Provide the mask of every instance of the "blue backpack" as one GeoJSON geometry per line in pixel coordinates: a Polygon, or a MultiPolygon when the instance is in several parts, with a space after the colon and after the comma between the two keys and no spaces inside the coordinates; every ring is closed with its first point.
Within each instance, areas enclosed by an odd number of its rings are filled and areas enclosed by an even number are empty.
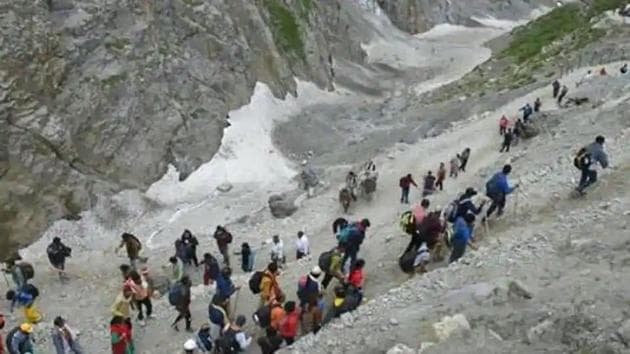
{"type": "Polygon", "coordinates": [[[357,233],[359,231],[355,223],[351,224],[348,224],[338,232],[337,236],[337,240],[341,243],[346,243],[346,244],[352,240],[353,234],[357,233]]]}
{"type": "Polygon", "coordinates": [[[183,300],[184,294],[183,284],[182,284],[178,282],[171,287],[170,287],[168,295],[168,299],[170,304],[174,306],[180,305],[181,304],[183,300]]]}

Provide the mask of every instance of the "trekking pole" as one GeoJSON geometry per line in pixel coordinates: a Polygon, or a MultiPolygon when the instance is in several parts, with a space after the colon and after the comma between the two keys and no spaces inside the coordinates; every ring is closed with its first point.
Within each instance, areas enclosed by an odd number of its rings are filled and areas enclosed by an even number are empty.
{"type": "Polygon", "coordinates": [[[6,274],[3,268],[2,273],[4,278],[7,285],[7,288],[10,289],[11,289],[11,286],[6,274]]]}
{"type": "Polygon", "coordinates": [[[236,293],[234,303],[233,310],[230,315],[230,320],[234,320],[236,316],[235,316],[237,308],[239,296],[240,294],[240,288],[236,290],[236,293]]]}

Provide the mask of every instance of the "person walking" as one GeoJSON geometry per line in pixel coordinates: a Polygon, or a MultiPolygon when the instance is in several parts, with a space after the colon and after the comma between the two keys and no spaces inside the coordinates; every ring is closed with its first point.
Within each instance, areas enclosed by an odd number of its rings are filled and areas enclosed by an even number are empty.
{"type": "Polygon", "coordinates": [[[499,217],[502,215],[506,202],[506,197],[514,191],[519,185],[517,184],[513,187],[509,185],[508,176],[512,170],[512,165],[506,164],[501,171],[496,173],[486,184],[486,194],[492,201],[491,205],[489,208],[483,221],[490,217],[496,209],[499,217]]]}
{"type": "Polygon", "coordinates": [[[133,299],[133,294],[132,290],[128,287],[123,287],[122,291],[117,295],[111,307],[111,311],[113,316],[117,316],[121,317],[125,319],[130,319],[132,303],[133,299]]]}
{"type": "Polygon", "coordinates": [[[581,170],[581,175],[579,183],[576,189],[577,193],[584,194],[585,189],[597,181],[597,172],[595,168],[598,163],[603,168],[607,168],[609,165],[608,156],[604,149],[605,137],[600,135],[596,137],[595,142],[581,149],[580,150],[574,160],[574,166],[581,170]]]}
{"type": "Polygon", "coordinates": [[[33,340],[32,336],[34,329],[33,325],[29,323],[22,323],[20,326],[16,327],[8,333],[6,340],[8,354],[30,354],[35,353],[33,340]]]}
{"type": "Polygon", "coordinates": [[[251,344],[252,338],[244,332],[243,327],[246,323],[246,319],[244,315],[239,315],[234,323],[229,324],[224,330],[217,346],[218,353],[231,353],[244,352],[249,346],[251,344]]]}
{"type": "Polygon", "coordinates": [[[563,85],[560,93],[557,98],[557,101],[558,105],[561,105],[564,98],[568,93],[569,90],[567,86],[565,85],[563,85]]]}
{"type": "Polygon", "coordinates": [[[179,257],[173,256],[169,258],[169,263],[166,268],[169,268],[169,279],[172,284],[179,282],[185,274],[184,265],[183,261],[179,257]]]}
{"type": "Polygon", "coordinates": [[[412,176],[412,174],[407,174],[406,176],[402,177],[399,181],[399,185],[401,189],[401,195],[400,202],[404,204],[409,204],[409,194],[411,185],[415,186],[416,188],[418,187],[412,176]]]}
{"type": "Polygon", "coordinates": [[[55,348],[56,354],[82,354],[84,353],[78,341],[75,333],[67,324],[65,320],[62,317],[58,316],[53,321],[54,326],[51,330],[51,335],[53,344],[55,348]]]}
{"type": "Polygon", "coordinates": [[[231,278],[232,272],[231,268],[226,267],[221,270],[219,278],[217,279],[216,294],[220,296],[224,301],[223,305],[229,318],[231,314],[231,307],[230,309],[231,298],[236,291],[240,289],[240,286],[235,286],[231,278]]]}
{"type": "Polygon", "coordinates": [[[471,150],[470,148],[465,148],[459,156],[460,161],[460,165],[459,170],[463,172],[466,172],[466,168],[469,158],[470,158],[471,150]]]}
{"type": "Polygon", "coordinates": [[[452,178],[456,178],[458,177],[459,167],[459,155],[456,155],[458,156],[452,158],[450,161],[450,175],[448,175],[452,178]]]}
{"type": "Polygon", "coordinates": [[[297,235],[296,244],[296,259],[301,259],[309,255],[310,255],[310,247],[308,238],[304,233],[303,231],[298,231],[297,235]]]}
{"type": "Polygon", "coordinates": [[[293,344],[298,333],[300,321],[300,312],[296,305],[295,301],[287,301],[284,305],[285,316],[280,325],[280,333],[288,347],[293,344]]]}
{"type": "Polygon", "coordinates": [[[135,354],[135,347],[132,334],[132,326],[130,320],[119,316],[114,316],[110,322],[110,339],[112,347],[112,354],[135,354]]]}
{"type": "Polygon", "coordinates": [[[305,335],[312,333],[316,334],[322,326],[323,316],[323,312],[320,306],[318,297],[314,297],[309,300],[306,306],[303,310],[301,321],[301,326],[302,334],[305,335]]]}
{"type": "Polygon", "coordinates": [[[553,98],[556,99],[558,96],[561,86],[560,82],[558,80],[554,80],[552,83],[553,94],[553,98]]]}
{"type": "Polygon", "coordinates": [[[140,325],[143,326],[145,325],[145,316],[143,310],[143,306],[146,310],[147,317],[152,315],[152,305],[149,294],[147,290],[148,284],[143,284],[142,277],[139,273],[133,270],[129,274],[129,276],[122,285],[129,288],[133,294],[133,306],[138,310],[138,314],[137,318],[140,325]]]}
{"type": "Polygon", "coordinates": [[[443,191],[443,185],[445,178],[446,180],[446,175],[447,171],[444,162],[441,162],[438,169],[437,176],[437,180],[434,187],[439,188],[440,191],[443,191]]]}
{"type": "Polygon", "coordinates": [[[249,272],[253,271],[254,263],[255,252],[254,251],[247,242],[243,242],[241,246],[241,267],[242,271],[246,273],[249,272]]]}
{"type": "Polygon", "coordinates": [[[276,298],[284,294],[280,287],[277,279],[279,272],[278,264],[274,262],[268,263],[268,265],[262,276],[260,286],[260,294],[261,306],[268,303],[275,298],[276,298]]]}
{"type": "Polygon", "coordinates": [[[505,132],[509,124],[509,122],[508,118],[504,115],[500,118],[499,125],[499,131],[500,135],[503,135],[505,132]]]}
{"type": "Polygon", "coordinates": [[[538,111],[539,113],[542,105],[542,103],[540,99],[541,98],[536,98],[535,102],[534,103],[534,112],[538,113],[538,111]]]}
{"type": "Polygon", "coordinates": [[[344,275],[342,271],[343,263],[342,261],[344,257],[345,247],[344,243],[340,243],[333,250],[326,252],[320,256],[319,262],[319,266],[325,274],[324,278],[321,284],[324,290],[326,289],[333,278],[337,279],[343,283],[344,279],[344,275]]]}
{"type": "Polygon", "coordinates": [[[350,286],[354,287],[356,291],[358,304],[362,303],[363,295],[363,286],[365,279],[365,269],[364,271],[365,264],[365,260],[361,259],[357,259],[351,266],[350,271],[348,275],[346,283],[350,286]]]}
{"type": "Polygon", "coordinates": [[[313,298],[317,299],[321,293],[321,285],[319,282],[319,278],[322,272],[319,266],[314,266],[308,274],[303,276],[299,279],[298,284],[297,296],[299,300],[300,307],[303,311],[306,310],[306,305],[311,301],[309,300],[313,298]]]}
{"type": "Polygon", "coordinates": [[[184,276],[180,281],[169,290],[169,301],[174,306],[178,313],[178,314],[171,326],[175,331],[179,331],[178,324],[182,319],[185,320],[185,330],[188,332],[192,332],[191,324],[192,318],[190,310],[191,296],[191,288],[192,284],[190,279],[188,276],[184,276]]]}
{"type": "Polygon", "coordinates": [[[48,245],[47,250],[47,254],[49,261],[52,266],[58,273],[59,277],[62,282],[68,280],[68,278],[65,272],[65,264],[66,258],[71,256],[71,248],[62,243],[60,237],[54,237],[52,243],[48,245]]]}
{"type": "Polygon", "coordinates": [[[512,142],[513,138],[513,134],[511,129],[508,129],[505,133],[503,142],[500,152],[509,152],[510,146],[512,142]]]}
{"type": "Polygon", "coordinates": [[[478,248],[473,243],[472,229],[475,221],[475,215],[469,213],[462,217],[458,217],[453,226],[452,246],[453,246],[451,255],[449,259],[449,263],[452,263],[460,259],[464,255],[467,245],[474,249],[478,248]]]}
{"type": "Polygon", "coordinates": [[[145,262],[146,258],[141,257],[140,254],[142,250],[142,245],[137,237],[129,233],[124,232],[121,236],[121,242],[119,246],[115,250],[116,254],[123,247],[125,247],[132,269],[136,269],[139,260],[145,262]]]}
{"type": "Polygon", "coordinates": [[[432,173],[430,170],[424,178],[423,189],[422,196],[425,197],[434,193],[435,191],[435,184],[436,178],[432,173]]]}
{"type": "Polygon", "coordinates": [[[216,293],[213,297],[208,309],[209,322],[210,328],[210,337],[215,339],[219,337],[222,330],[229,323],[229,319],[226,310],[227,306],[224,298],[217,294],[216,293]]]}
{"type": "Polygon", "coordinates": [[[195,267],[199,267],[199,263],[196,250],[199,243],[196,237],[192,234],[190,230],[186,229],[181,236],[181,240],[184,247],[187,263],[192,263],[195,267]]]}
{"type": "Polygon", "coordinates": [[[261,349],[261,354],[274,354],[278,350],[279,350],[283,342],[283,339],[274,328],[268,326],[265,330],[265,336],[260,337],[257,339],[257,343],[261,349]]]}
{"type": "Polygon", "coordinates": [[[203,279],[203,285],[207,286],[215,282],[220,274],[220,267],[216,258],[209,253],[205,253],[201,262],[204,268],[203,279]]]}
{"type": "Polygon", "coordinates": [[[281,267],[286,262],[286,258],[284,252],[284,246],[283,242],[277,234],[272,237],[272,241],[270,253],[271,261],[277,263],[281,267]]]}
{"type": "Polygon", "coordinates": [[[356,222],[349,226],[349,233],[348,237],[341,242],[345,242],[346,246],[344,256],[342,262],[342,269],[349,269],[349,266],[355,262],[357,258],[358,253],[363,242],[366,236],[366,230],[370,227],[370,223],[369,219],[364,218],[360,222],[356,222]],[[348,260],[351,262],[346,266],[348,260]]]}
{"type": "Polygon", "coordinates": [[[223,262],[225,266],[230,266],[229,251],[229,245],[233,240],[232,233],[228,232],[226,228],[220,225],[215,228],[216,229],[214,233],[214,239],[216,240],[217,246],[220,252],[223,257],[223,262]]]}

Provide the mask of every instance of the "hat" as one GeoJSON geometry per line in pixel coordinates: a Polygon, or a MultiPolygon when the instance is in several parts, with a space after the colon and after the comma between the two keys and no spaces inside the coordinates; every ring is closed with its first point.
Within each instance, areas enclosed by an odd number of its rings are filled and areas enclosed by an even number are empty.
{"type": "Polygon", "coordinates": [[[197,349],[197,345],[194,339],[188,339],[184,344],[184,350],[192,350],[197,349]]]}
{"type": "Polygon", "coordinates": [[[24,323],[20,325],[20,330],[23,332],[30,334],[33,332],[33,328],[31,324],[28,323],[24,323]]]}
{"type": "Polygon", "coordinates": [[[465,194],[467,194],[473,196],[478,194],[478,193],[474,188],[470,187],[468,187],[465,192],[465,194]]]}
{"type": "Polygon", "coordinates": [[[320,267],[316,265],[316,266],[313,267],[310,273],[315,276],[319,276],[320,275],[322,271],[320,267]]]}

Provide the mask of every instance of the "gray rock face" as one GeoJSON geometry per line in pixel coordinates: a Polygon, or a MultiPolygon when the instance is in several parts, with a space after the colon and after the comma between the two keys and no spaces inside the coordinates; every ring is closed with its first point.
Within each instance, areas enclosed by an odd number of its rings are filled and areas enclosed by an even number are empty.
{"type": "Polygon", "coordinates": [[[543,5],[553,6],[556,1],[539,0],[535,1],[521,0],[502,1],[486,0],[375,0],[380,7],[387,13],[394,24],[401,29],[411,33],[423,32],[440,23],[450,23],[471,26],[480,25],[474,18],[486,18],[490,15],[502,19],[518,19],[528,15],[534,9],[543,5]]]}
{"type": "Polygon", "coordinates": [[[95,204],[95,196],[130,188],[145,189],[164,174],[169,164],[176,166],[182,179],[212,157],[219,147],[228,111],[246,104],[257,81],[265,82],[279,98],[296,91],[295,77],[314,82],[324,88],[332,88],[333,73],[329,56],[362,63],[363,55],[359,41],[347,30],[348,16],[344,15],[339,0],[322,2],[269,0],[261,1],[239,0],[222,1],[170,0],[165,1],[81,0],[52,1],[50,8],[45,1],[0,0],[1,15],[0,66],[0,184],[0,228],[2,251],[11,249],[2,242],[29,242],[52,221],[63,217],[76,219],[81,211],[95,204]]]}
{"type": "Polygon", "coordinates": [[[268,204],[272,215],[277,218],[283,218],[291,216],[298,208],[295,204],[295,198],[292,198],[289,194],[285,193],[280,195],[273,195],[269,197],[268,204]]]}

